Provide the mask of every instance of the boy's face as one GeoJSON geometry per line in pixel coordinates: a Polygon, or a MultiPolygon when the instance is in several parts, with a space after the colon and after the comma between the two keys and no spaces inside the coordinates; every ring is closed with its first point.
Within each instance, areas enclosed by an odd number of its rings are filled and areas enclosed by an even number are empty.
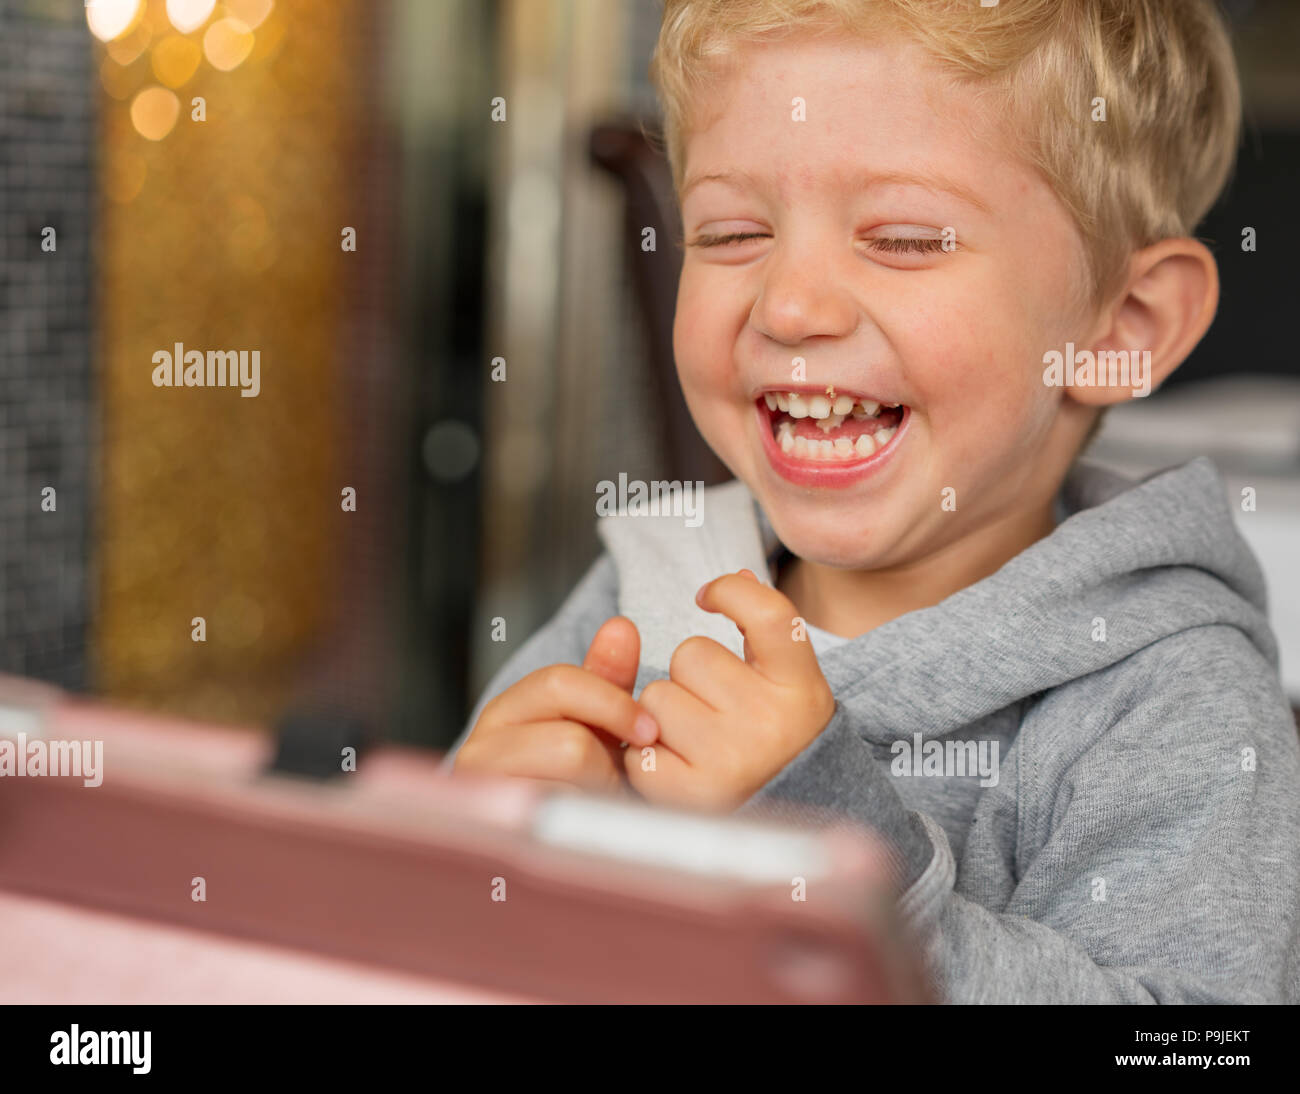
{"type": "Polygon", "coordinates": [[[828,565],[864,569],[907,565],[1048,504],[1087,424],[1065,413],[1061,390],[1043,385],[1043,354],[1081,336],[1087,315],[1076,303],[1085,271],[1082,245],[1073,223],[1044,180],[1011,154],[1001,121],[981,115],[971,92],[953,91],[917,47],[901,42],[864,43],[838,38],[801,38],[746,49],[705,105],[708,117],[687,141],[682,206],[686,250],[677,303],[673,345],[683,390],[699,430],[724,462],[754,492],[783,542],[798,556],[828,565]],[[856,401],[845,417],[823,417],[827,406],[811,398],[829,388],[856,401]],[[758,238],[698,247],[697,239],[755,232],[758,238]],[[787,391],[806,395],[791,417],[776,396],[787,391]],[[901,406],[870,414],[872,402],[901,406]],[[794,120],[798,96],[807,120],[794,120]],[[942,249],[946,227],[956,249],[942,249]],[[729,179],[692,182],[715,173],[729,179]],[[823,438],[835,452],[821,455],[823,438]],[[794,376],[800,357],[805,379],[794,376]]]}

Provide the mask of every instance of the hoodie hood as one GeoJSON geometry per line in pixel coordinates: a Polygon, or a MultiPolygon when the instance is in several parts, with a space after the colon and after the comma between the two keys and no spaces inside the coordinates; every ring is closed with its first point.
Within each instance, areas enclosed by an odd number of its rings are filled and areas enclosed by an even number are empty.
{"type": "MultiPolygon", "coordinates": [[[[1227,625],[1240,629],[1273,667],[1277,665],[1277,646],[1267,622],[1265,585],[1260,567],[1234,524],[1223,481],[1209,459],[1202,458],[1136,482],[1088,463],[1076,463],[1057,498],[1064,518],[1050,534],[1007,562],[1000,570],[931,607],[909,613],[825,652],[818,660],[838,700],[849,700],[882,738],[918,732],[941,733],[963,726],[1025,698],[1106,668],[1151,644],[1196,626],[1227,625]]],[[[741,655],[743,639],[729,619],[701,611],[693,600],[699,586],[718,575],[746,567],[770,583],[769,561],[783,549],[746,485],[737,480],[704,490],[701,525],[687,528],[681,517],[619,514],[599,518],[597,529],[618,573],[618,611],[632,619],[642,634],[642,670],[665,676],[673,650],[690,635],[705,634],[741,655]]]]}

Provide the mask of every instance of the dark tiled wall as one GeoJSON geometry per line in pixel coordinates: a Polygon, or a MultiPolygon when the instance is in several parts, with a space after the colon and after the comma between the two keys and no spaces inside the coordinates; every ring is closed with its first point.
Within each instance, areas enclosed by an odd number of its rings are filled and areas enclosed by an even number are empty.
{"type": "Polygon", "coordinates": [[[91,44],[81,3],[50,0],[0,0],[0,671],[26,674],[74,688],[85,687],[90,475],[93,427],[90,355],[90,240],[92,119],[91,44]],[[42,511],[42,490],[54,488],[56,510],[42,511]],[[42,250],[43,230],[54,228],[56,250],[42,250]]]}

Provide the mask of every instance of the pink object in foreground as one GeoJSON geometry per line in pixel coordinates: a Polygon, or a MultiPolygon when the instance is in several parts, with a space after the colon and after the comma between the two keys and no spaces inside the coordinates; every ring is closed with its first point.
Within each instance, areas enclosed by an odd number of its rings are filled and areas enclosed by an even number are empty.
{"type": "Polygon", "coordinates": [[[727,820],[710,822],[597,799],[549,794],[527,782],[447,778],[431,754],[388,747],[364,758],[358,770],[327,786],[264,774],[272,742],[258,732],[193,725],[74,700],[52,689],[0,676],[0,741],[26,726],[30,738],[103,741],[103,783],[89,787],[77,776],[0,778],[0,1002],[62,1002],[923,1001],[927,996],[895,933],[874,845],[850,832],[804,833],[727,820]],[[792,902],[790,884],[723,875],[691,863],[720,831],[733,848],[809,866],[808,899],[792,902]],[[205,900],[191,899],[201,877],[205,900]]]}

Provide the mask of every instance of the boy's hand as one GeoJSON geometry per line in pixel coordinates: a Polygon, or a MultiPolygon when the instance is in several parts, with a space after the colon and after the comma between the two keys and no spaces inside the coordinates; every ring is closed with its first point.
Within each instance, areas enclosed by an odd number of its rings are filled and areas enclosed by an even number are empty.
{"type": "Polygon", "coordinates": [[[639,663],[640,639],[634,624],[624,617],[614,617],[604,623],[593,638],[582,667],[563,664],[549,665],[528,675],[489,702],[456,757],[452,772],[517,776],[565,784],[594,792],[614,793],[626,790],[620,741],[627,740],[636,748],[655,741],[658,731],[650,715],[631,697],[639,663]]]}
{"type": "Polygon", "coordinates": [[[795,639],[796,608],[784,594],[762,583],[747,569],[708,582],[697,594],[697,603],[706,611],[719,612],[735,622],[744,637],[744,661],[709,637],[691,637],[677,647],[670,663],[670,679],[652,682],[641,691],[640,701],[660,726],[659,743],[653,747],[655,770],[643,770],[643,748],[629,747],[623,759],[631,786],[650,801],[728,812],[738,808],[816,738],[832,718],[836,704],[808,639],[795,639]]]}

